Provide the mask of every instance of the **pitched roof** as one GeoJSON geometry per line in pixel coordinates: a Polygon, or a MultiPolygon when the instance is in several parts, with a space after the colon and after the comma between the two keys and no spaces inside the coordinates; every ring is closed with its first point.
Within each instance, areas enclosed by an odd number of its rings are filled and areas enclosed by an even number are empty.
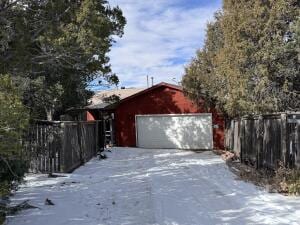
{"type": "Polygon", "coordinates": [[[158,88],[162,87],[166,87],[177,90],[182,91],[184,90],[181,86],[163,82],[146,89],[142,88],[135,88],[121,89],[111,90],[101,91],[97,92],[91,99],[90,98],[91,104],[85,108],[88,109],[108,109],[115,108],[118,104],[126,101],[136,97],[142,95],[146,94],[158,88]],[[115,95],[119,96],[121,101],[117,103],[108,103],[103,101],[104,98],[112,96],[115,95]]]}
{"type": "Polygon", "coordinates": [[[116,95],[117,96],[119,96],[120,100],[121,100],[135,94],[144,90],[144,88],[129,88],[125,89],[122,89],[108,90],[96,92],[94,96],[90,99],[91,104],[85,108],[92,109],[99,109],[104,108],[109,105],[110,105],[110,103],[104,102],[104,99],[108,97],[116,95]]]}
{"type": "Polygon", "coordinates": [[[124,102],[128,100],[136,97],[150,92],[158,88],[162,87],[166,87],[177,90],[182,91],[183,91],[183,90],[182,86],[170,84],[168,83],[162,82],[149,88],[143,90],[127,97],[121,100],[120,103],[124,102]]]}

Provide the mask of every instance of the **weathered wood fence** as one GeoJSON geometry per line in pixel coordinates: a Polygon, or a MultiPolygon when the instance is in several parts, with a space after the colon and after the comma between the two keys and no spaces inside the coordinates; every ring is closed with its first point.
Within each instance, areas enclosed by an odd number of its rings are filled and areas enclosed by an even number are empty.
{"type": "Polygon", "coordinates": [[[27,137],[24,142],[24,152],[29,164],[30,172],[52,173],[57,172],[63,172],[67,173],[72,171],[96,155],[98,150],[104,147],[104,138],[103,121],[83,122],[59,122],[37,121],[29,128],[27,137]]]}
{"type": "Polygon", "coordinates": [[[280,161],[284,166],[292,168],[300,168],[300,113],[279,113],[277,114],[271,114],[256,116],[249,116],[234,120],[229,123],[226,130],[226,148],[234,151],[239,155],[242,162],[261,168],[275,169],[279,164],[280,161]]]}

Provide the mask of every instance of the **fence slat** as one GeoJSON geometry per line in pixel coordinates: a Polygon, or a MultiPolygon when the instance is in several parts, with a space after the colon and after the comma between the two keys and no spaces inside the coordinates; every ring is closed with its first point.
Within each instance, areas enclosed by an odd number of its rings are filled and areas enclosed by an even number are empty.
{"type": "Polygon", "coordinates": [[[227,131],[226,138],[232,139],[234,140],[226,140],[226,146],[237,152],[238,148],[240,151],[240,156],[241,162],[249,164],[261,168],[276,169],[281,161],[285,167],[295,167],[300,169],[300,113],[276,113],[272,114],[257,116],[250,116],[244,117],[239,120],[234,120],[234,125],[230,125],[227,131]],[[240,144],[240,149],[237,145],[240,144]]]}
{"type": "Polygon", "coordinates": [[[104,149],[104,133],[99,131],[103,130],[103,125],[106,124],[102,121],[88,122],[55,122],[37,121],[35,125],[34,123],[29,130],[27,140],[24,141],[25,145],[24,147],[26,156],[29,162],[30,168],[30,172],[40,172],[44,173],[63,172],[70,172],[89,160],[94,157],[99,149],[104,149]]]}
{"type": "Polygon", "coordinates": [[[295,143],[296,148],[296,152],[295,155],[296,159],[295,162],[295,166],[298,168],[300,168],[300,123],[297,123],[295,130],[296,136],[295,134],[295,139],[296,145],[295,143]]]}

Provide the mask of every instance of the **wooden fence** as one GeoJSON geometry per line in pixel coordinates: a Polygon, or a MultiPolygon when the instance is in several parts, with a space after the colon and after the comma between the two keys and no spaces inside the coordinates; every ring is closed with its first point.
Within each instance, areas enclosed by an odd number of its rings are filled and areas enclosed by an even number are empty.
{"type": "Polygon", "coordinates": [[[96,155],[97,151],[104,147],[104,138],[103,121],[83,122],[59,122],[37,121],[30,127],[27,137],[24,142],[24,151],[30,167],[30,172],[52,173],[57,172],[63,172],[67,173],[72,171],[96,155]]]}
{"type": "Polygon", "coordinates": [[[279,164],[279,162],[282,162],[284,166],[292,168],[300,168],[300,113],[281,113],[279,114],[271,114],[256,116],[248,116],[230,122],[226,130],[226,140],[225,142],[226,148],[232,150],[239,155],[242,162],[261,168],[275,169],[279,164]]]}

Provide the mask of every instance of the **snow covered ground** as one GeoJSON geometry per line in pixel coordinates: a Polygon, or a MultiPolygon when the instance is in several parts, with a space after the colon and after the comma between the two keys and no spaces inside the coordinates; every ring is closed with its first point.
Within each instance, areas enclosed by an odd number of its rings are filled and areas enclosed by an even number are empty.
{"type": "Polygon", "coordinates": [[[48,178],[44,175],[27,176],[27,182],[16,194],[13,198],[14,205],[30,198],[30,203],[41,208],[23,211],[17,215],[8,218],[7,225],[101,225],[139,225],[154,224],[177,225],[196,225],[235,224],[239,225],[250,224],[300,224],[300,198],[282,196],[278,194],[270,194],[248,183],[237,180],[235,175],[230,172],[224,162],[217,156],[210,152],[198,153],[188,151],[172,150],[151,150],[128,148],[113,148],[112,153],[108,153],[109,159],[103,161],[93,160],[66,177],[54,178],[48,178]],[[54,206],[45,205],[46,197],[55,202],[54,206]]]}

